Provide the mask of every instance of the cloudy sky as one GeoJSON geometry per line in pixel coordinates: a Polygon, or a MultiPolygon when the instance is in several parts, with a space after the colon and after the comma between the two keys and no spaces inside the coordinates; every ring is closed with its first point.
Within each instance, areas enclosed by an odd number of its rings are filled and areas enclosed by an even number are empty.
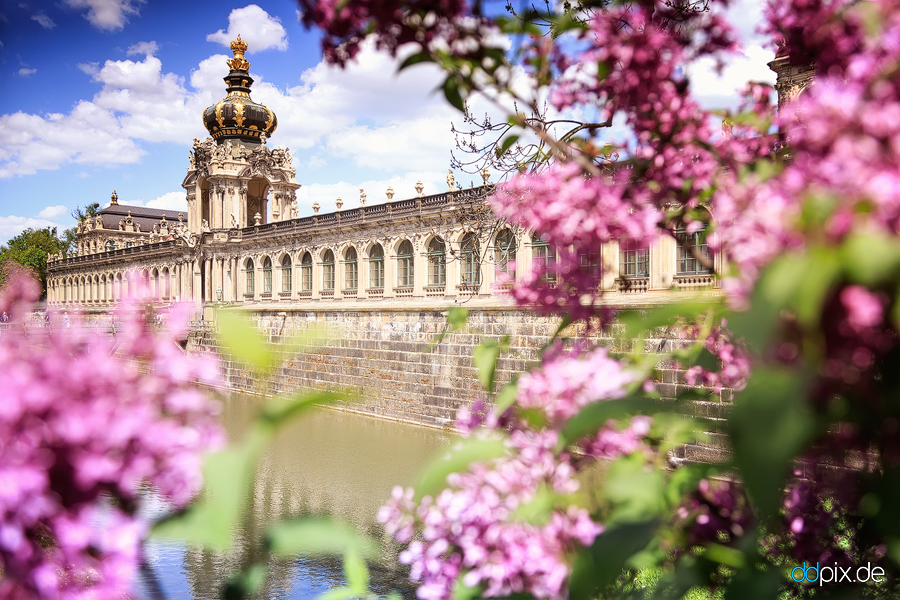
{"type": "MultiPolygon", "coordinates": [[[[356,64],[343,71],[321,63],[318,36],[297,24],[297,5],[290,0],[161,2],[150,0],[0,0],[0,69],[4,91],[0,111],[0,243],[29,227],[72,226],[71,209],[93,202],[108,203],[111,190],[117,190],[120,203],[178,209],[186,208],[182,183],[192,139],[208,136],[199,118],[203,109],[224,97],[228,44],[239,32],[249,45],[254,100],[268,105],[278,115],[278,127],[268,145],[291,148],[297,173],[301,217],[316,200],[329,211],[339,195],[350,209],[358,204],[359,188],[365,188],[370,204],[384,199],[384,191],[390,184],[401,198],[414,195],[415,180],[423,180],[426,194],[442,190],[454,142],[450,126],[462,118],[432,91],[442,79],[430,65],[418,66],[396,75],[396,64],[388,57],[366,49],[356,64]]],[[[746,42],[746,49],[720,79],[712,75],[708,65],[697,65],[692,73],[693,86],[709,106],[733,104],[733,91],[749,79],[774,81],[765,64],[773,55],[752,34],[759,17],[759,0],[741,0],[731,10],[746,42]]],[[[473,177],[458,172],[456,181],[468,186],[473,177]]]]}

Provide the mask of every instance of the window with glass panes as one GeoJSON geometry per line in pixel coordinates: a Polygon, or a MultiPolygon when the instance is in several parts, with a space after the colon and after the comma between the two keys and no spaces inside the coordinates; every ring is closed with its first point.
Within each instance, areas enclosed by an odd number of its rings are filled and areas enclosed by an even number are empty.
{"type": "Polygon", "coordinates": [[[301,291],[311,291],[313,282],[312,273],[313,268],[311,255],[307,252],[303,256],[301,260],[301,291]]]}
{"type": "Polygon", "coordinates": [[[549,244],[545,237],[535,233],[532,237],[532,261],[534,269],[544,271],[543,280],[551,283],[556,281],[556,274],[551,270],[556,262],[556,252],[549,244]]]}
{"type": "Polygon", "coordinates": [[[255,277],[254,264],[252,259],[248,259],[246,263],[245,272],[245,294],[252,296],[255,292],[255,277]]]}
{"type": "Polygon", "coordinates": [[[480,283],[480,265],[479,246],[477,240],[473,232],[465,235],[460,244],[461,255],[460,278],[460,283],[474,285],[480,283]]]}
{"type": "Polygon", "coordinates": [[[376,289],[380,289],[384,287],[384,252],[381,245],[377,244],[369,251],[369,263],[370,267],[369,280],[370,287],[376,289]]]}
{"type": "Polygon", "coordinates": [[[335,264],[334,255],[331,250],[327,250],[324,254],[322,263],[323,269],[323,290],[334,290],[335,284],[335,264]]]}
{"type": "Polygon", "coordinates": [[[292,263],[289,255],[285,255],[282,259],[281,263],[282,281],[282,292],[291,292],[292,288],[292,263]]]}
{"type": "Polygon", "coordinates": [[[712,264],[712,257],[706,241],[705,232],[701,231],[691,234],[683,230],[677,230],[675,235],[677,248],[677,262],[676,267],[678,275],[711,274],[713,269],[703,265],[704,261],[697,258],[698,255],[704,257],[707,264],[712,264]]]}
{"type": "Polygon", "coordinates": [[[428,279],[429,285],[438,286],[446,284],[446,258],[445,245],[442,239],[436,237],[429,242],[428,251],[428,279]]]}
{"type": "Polygon", "coordinates": [[[351,290],[356,290],[358,287],[358,266],[357,253],[355,248],[350,247],[345,252],[345,273],[344,289],[351,290]]]}
{"type": "Polygon", "coordinates": [[[578,250],[578,253],[581,270],[596,276],[600,274],[600,253],[598,249],[592,248],[582,248],[578,250]]]}
{"type": "Polygon", "coordinates": [[[494,249],[495,255],[494,259],[497,270],[501,272],[510,273],[510,261],[515,260],[516,246],[515,237],[510,229],[503,229],[496,235],[494,249]]]}
{"type": "Polygon", "coordinates": [[[414,264],[412,243],[405,239],[398,248],[397,262],[398,266],[398,278],[397,283],[398,287],[410,287],[414,285],[414,278],[413,268],[414,264]]]}
{"type": "Polygon", "coordinates": [[[263,261],[262,268],[263,290],[263,294],[271,294],[272,290],[272,279],[273,275],[272,266],[272,262],[269,257],[265,257],[263,261]]]}
{"type": "Polygon", "coordinates": [[[627,277],[649,277],[649,248],[643,248],[627,249],[620,246],[620,276],[627,277]]]}

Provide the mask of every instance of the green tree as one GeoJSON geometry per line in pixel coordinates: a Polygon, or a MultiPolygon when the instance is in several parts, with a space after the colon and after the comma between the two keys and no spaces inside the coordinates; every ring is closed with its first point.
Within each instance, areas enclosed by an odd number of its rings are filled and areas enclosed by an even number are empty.
{"type": "MultiPolygon", "coordinates": [[[[93,218],[100,207],[99,203],[92,203],[82,207],[77,207],[70,212],[73,219],[80,223],[82,223],[89,218],[93,218]]],[[[63,249],[67,255],[74,251],[77,246],[77,226],[64,230],[62,238],[63,244],[63,249]]]]}
{"type": "Polygon", "coordinates": [[[0,286],[4,283],[11,263],[15,263],[32,271],[40,281],[42,290],[42,298],[46,296],[47,260],[49,254],[62,252],[67,244],[57,236],[57,228],[48,228],[37,230],[30,228],[13,238],[4,246],[0,246],[0,286]]]}

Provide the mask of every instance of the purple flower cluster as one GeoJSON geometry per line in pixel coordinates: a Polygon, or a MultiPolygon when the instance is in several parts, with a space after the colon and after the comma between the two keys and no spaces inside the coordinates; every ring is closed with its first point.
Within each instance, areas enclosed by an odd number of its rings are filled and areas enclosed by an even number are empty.
{"type": "Polygon", "coordinates": [[[685,528],[686,532],[685,549],[710,542],[727,544],[741,538],[753,522],[753,514],[740,487],[734,483],[727,481],[702,479],[695,491],[677,511],[677,518],[690,524],[685,528]]]}
{"type": "Polygon", "coordinates": [[[483,586],[485,597],[504,597],[516,593],[527,593],[542,599],[565,598],[569,572],[568,559],[577,548],[590,545],[603,527],[593,521],[585,509],[570,506],[552,510],[547,522],[532,522],[516,512],[534,499],[541,488],[560,494],[571,494],[578,486],[568,455],[554,450],[558,440],[556,432],[514,431],[507,441],[509,456],[487,463],[475,463],[468,472],[448,475],[448,487],[435,498],[425,497],[417,507],[412,498],[412,490],[395,489],[391,502],[379,511],[379,521],[386,524],[386,530],[408,546],[400,555],[400,561],[411,566],[411,580],[422,582],[416,594],[423,600],[443,600],[451,598],[455,583],[461,574],[463,584],[470,587],[483,586]],[[421,528],[421,539],[411,540],[416,524],[421,528]]]}
{"type": "Polygon", "coordinates": [[[690,385],[702,385],[719,392],[724,388],[730,388],[738,391],[744,389],[751,372],[750,361],[748,354],[743,348],[734,342],[730,333],[726,328],[727,323],[723,321],[721,325],[714,328],[704,343],[704,347],[715,357],[720,361],[721,366],[718,371],[709,371],[698,365],[690,367],[685,373],[685,380],[690,385]]]}
{"type": "MultiPolygon", "coordinates": [[[[0,597],[119,598],[129,590],[146,526],[135,516],[141,486],[151,485],[178,507],[184,506],[200,489],[201,455],[224,441],[215,417],[218,408],[197,389],[196,383],[219,383],[219,373],[216,361],[185,356],[175,342],[176,328],[158,334],[147,325],[150,319],[136,301],[123,308],[116,339],[84,329],[76,316],[66,328],[56,314],[46,340],[35,341],[21,328],[11,327],[0,334],[0,378],[4,382],[0,410],[0,568],[0,597]]],[[[36,282],[18,273],[0,294],[0,309],[14,314],[14,322],[29,312],[40,291],[36,282]]],[[[188,313],[180,311],[168,319],[182,328],[188,313]]]]}

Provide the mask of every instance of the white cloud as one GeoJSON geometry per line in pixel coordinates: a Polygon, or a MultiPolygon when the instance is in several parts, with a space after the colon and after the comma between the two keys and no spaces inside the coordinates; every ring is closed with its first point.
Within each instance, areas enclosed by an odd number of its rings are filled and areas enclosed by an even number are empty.
{"type": "Polygon", "coordinates": [[[80,10],[89,9],[85,17],[92,25],[99,29],[107,31],[121,30],[128,21],[128,15],[139,15],[138,7],[144,0],[65,0],[71,8],[80,10]]]}
{"type": "Polygon", "coordinates": [[[57,223],[42,219],[35,219],[11,215],[9,216],[0,216],[0,243],[6,243],[10,238],[14,237],[29,228],[36,229],[41,229],[47,227],[55,227],[61,232],[62,226],[57,223]]]}
{"type": "Polygon", "coordinates": [[[40,211],[37,216],[43,219],[54,219],[67,213],[67,207],[62,205],[56,205],[54,206],[49,206],[40,211]]]}
{"type": "Polygon", "coordinates": [[[98,74],[100,70],[99,62],[92,62],[88,63],[81,63],[77,64],[77,68],[84,73],[88,75],[94,76],[98,74]]]}
{"type": "Polygon", "coordinates": [[[149,56],[155,55],[158,50],[158,45],[154,40],[149,42],[140,42],[131,46],[127,50],[127,55],[130,56],[137,54],[141,54],[149,56]]]}
{"type": "Polygon", "coordinates": [[[55,27],[56,23],[47,15],[42,10],[36,14],[31,16],[31,19],[37,22],[44,28],[49,30],[55,27]]]}
{"type": "Polygon", "coordinates": [[[22,68],[18,70],[17,74],[22,77],[27,77],[37,72],[37,68],[22,68]]]}
{"type": "Polygon", "coordinates": [[[187,213],[187,204],[185,191],[170,192],[149,201],[137,200],[129,200],[126,204],[136,206],[142,206],[152,208],[174,210],[182,211],[187,213]]]}
{"type": "Polygon", "coordinates": [[[760,46],[751,46],[731,60],[720,76],[715,72],[713,60],[704,58],[694,64],[690,73],[691,90],[703,106],[715,108],[734,107],[738,101],[737,92],[741,91],[750,80],[774,84],[776,75],[767,66],[768,62],[774,59],[774,52],[760,46]]]}
{"type": "Polygon", "coordinates": [[[221,30],[207,35],[207,41],[215,42],[227,46],[240,34],[242,39],[248,44],[248,54],[274,48],[284,52],[288,47],[287,34],[278,17],[270,16],[265,10],[254,4],[245,7],[232,10],[229,16],[229,25],[227,31],[221,30]]]}

